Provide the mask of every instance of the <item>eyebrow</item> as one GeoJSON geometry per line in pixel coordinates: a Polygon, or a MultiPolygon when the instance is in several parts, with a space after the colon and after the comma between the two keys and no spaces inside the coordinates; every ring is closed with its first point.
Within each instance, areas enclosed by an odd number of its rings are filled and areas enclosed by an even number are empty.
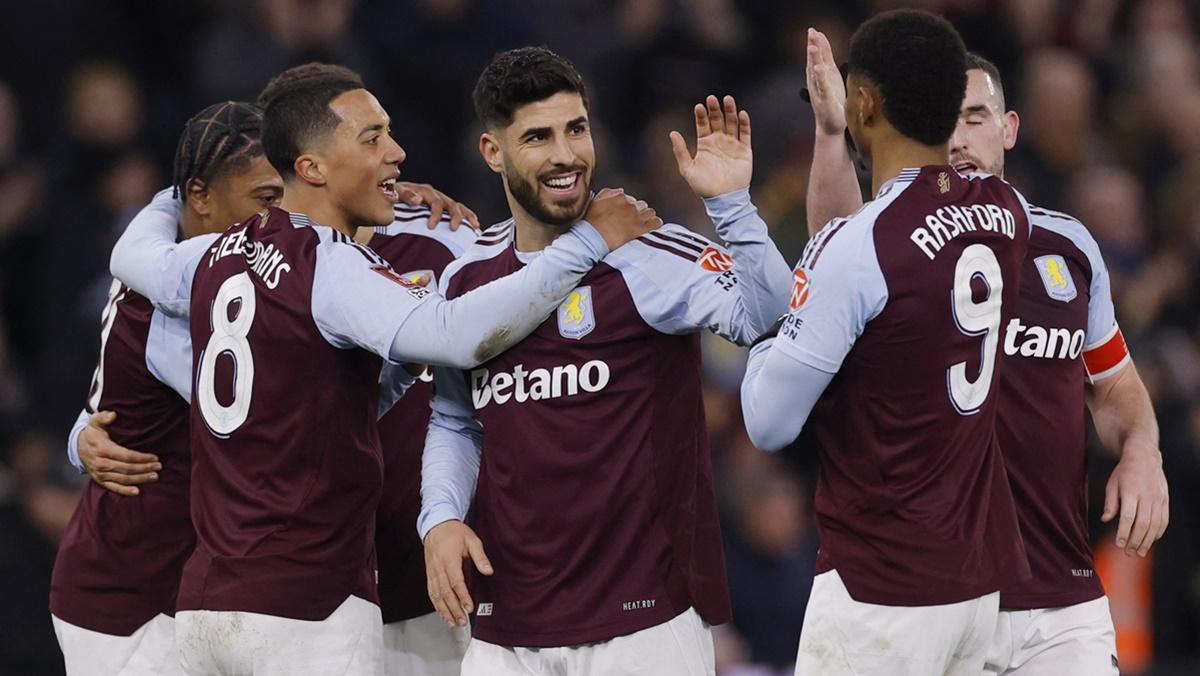
{"type": "Polygon", "coordinates": [[[988,107],[983,104],[979,104],[967,107],[963,112],[964,114],[968,115],[980,113],[984,113],[988,112],[988,107]]]}
{"type": "Polygon", "coordinates": [[[366,127],[359,132],[358,136],[361,137],[366,134],[373,132],[381,132],[385,129],[386,125],[382,123],[377,123],[366,127]]]}
{"type": "MultiPolygon", "coordinates": [[[[552,131],[551,127],[546,126],[542,127],[535,127],[526,129],[519,138],[524,139],[534,135],[540,134],[547,135],[552,131]]],[[[565,126],[569,128],[581,124],[587,123],[587,116],[579,116],[568,121],[565,126]]]]}

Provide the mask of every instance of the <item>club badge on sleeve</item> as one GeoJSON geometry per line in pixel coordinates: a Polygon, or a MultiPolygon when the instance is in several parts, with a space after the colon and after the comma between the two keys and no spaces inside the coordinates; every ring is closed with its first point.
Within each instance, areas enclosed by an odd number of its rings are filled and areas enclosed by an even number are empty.
{"type": "Polygon", "coordinates": [[[1051,298],[1064,302],[1068,302],[1077,297],[1077,290],[1069,269],[1065,260],[1061,255],[1046,255],[1035,258],[1035,262],[1046,291],[1051,298]]]}
{"type": "Polygon", "coordinates": [[[581,286],[572,291],[565,301],[558,308],[557,317],[559,332],[564,338],[579,340],[591,332],[595,327],[595,321],[592,302],[592,294],[590,286],[581,286]]]}

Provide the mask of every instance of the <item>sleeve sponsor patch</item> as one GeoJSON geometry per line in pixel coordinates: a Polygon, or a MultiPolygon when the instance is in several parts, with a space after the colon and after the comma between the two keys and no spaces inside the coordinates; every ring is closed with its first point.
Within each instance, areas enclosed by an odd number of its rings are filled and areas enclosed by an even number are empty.
{"type": "Polygon", "coordinates": [[[729,254],[713,246],[709,246],[702,251],[697,260],[700,266],[707,271],[720,273],[728,271],[733,268],[733,259],[729,254]]]}
{"type": "Polygon", "coordinates": [[[810,282],[808,274],[806,270],[802,268],[797,268],[793,273],[793,285],[790,303],[790,306],[793,311],[798,309],[806,303],[810,295],[810,282]]]}
{"type": "Polygon", "coordinates": [[[398,273],[390,267],[385,265],[371,265],[370,269],[391,281],[405,288],[411,296],[419,300],[424,298],[432,293],[429,289],[422,285],[419,280],[414,280],[398,273]]]}

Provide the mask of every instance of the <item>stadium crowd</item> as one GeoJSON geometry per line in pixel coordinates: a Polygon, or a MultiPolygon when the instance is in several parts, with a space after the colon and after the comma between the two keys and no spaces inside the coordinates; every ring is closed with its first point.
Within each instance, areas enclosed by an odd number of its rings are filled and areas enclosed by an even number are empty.
{"type": "MultiPolygon", "coordinates": [[[[202,106],[223,99],[251,100],[272,74],[312,59],[341,63],[358,70],[392,116],[397,139],[407,151],[404,179],[431,183],[493,222],[506,215],[502,192],[476,153],[478,131],[468,92],[494,52],[526,44],[545,44],[573,61],[592,86],[594,133],[603,157],[596,184],[622,186],[650,203],[662,217],[714,236],[702,205],[675,170],[666,133],[688,128],[692,104],[708,93],[731,93],[755,117],[755,200],[789,262],[796,260],[806,239],[804,198],[812,151],[813,116],[797,93],[804,86],[805,30],[817,25],[842,55],[853,26],[876,11],[904,4],[943,11],[971,48],[998,63],[1010,104],[1021,116],[1021,136],[1007,163],[1007,177],[1035,204],[1072,213],[1090,227],[1106,258],[1121,326],[1157,409],[1165,469],[1173,497],[1171,530],[1146,560],[1121,556],[1097,518],[1092,522],[1099,569],[1112,602],[1124,673],[1195,673],[1200,664],[1200,3],[1187,0],[864,0],[836,3],[788,0],[407,0],[192,0],[168,3],[48,1],[9,7],[0,36],[0,674],[54,674],[63,667],[46,606],[53,555],[84,480],[66,462],[65,437],[86,393],[97,354],[96,327],[109,283],[108,252],[125,224],[170,178],[170,161],[182,123],[202,106]]],[[[714,338],[706,341],[706,416],[716,459],[734,622],[717,633],[719,674],[790,674],[818,544],[809,513],[816,458],[806,437],[776,456],[757,452],[744,433],[737,403],[745,353],[714,338]]],[[[1094,443],[1090,470],[1094,506],[1100,505],[1113,459],[1094,443]]]]}

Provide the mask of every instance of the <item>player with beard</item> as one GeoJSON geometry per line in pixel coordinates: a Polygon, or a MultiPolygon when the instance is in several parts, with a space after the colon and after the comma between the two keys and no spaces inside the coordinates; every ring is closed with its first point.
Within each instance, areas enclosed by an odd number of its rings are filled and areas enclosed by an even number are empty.
{"type": "MultiPolygon", "coordinates": [[[[1168,526],[1168,491],[1158,447],[1158,431],[1151,402],[1126,349],[1115,319],[1107,271],[1095,241],[1081,223],[1065,214],[1033,207],[1030,251],[1022,267],[1021,290],[1014,317],[1005,328],[1003,350],[1010,365],[1000,383],[997,431],[1034,577],[1001,588],[999,621],[985,670],[985,674],[1087,676],[1117,672],[1115,632],[1101,581],[1096,577],[1088,535],[1085,408],[1089,408],[1102,442],[1121,457],[1107,484],[1102,522],[1119,518],[1115,543],[1129,554],[1144,556],[1168,526]]],[[[824,217],[858,210],[861,200],[851,160],[843,143],[845,88],[825,35],[810,29],[808,51],[809,90],[817,123],[812,175],[822,177],[808,189],[809,229],[815,234],[824,217]]],[[[950,147],[950,161],[959,173],[983,172],[1003,177],[1005,152],[1015,145],[1019,123],[1018,113],[1006,109],[1002,82],[996,66],[976,55],[969,55],[966,92],[950,147]]]]}
{"type": "MultiPolygon", "coordinates": [[[[747,345],[787,306],[788,270],[748,197],[752,166],[749,116],[730,99],[710,98],[695,110],[698,141],[694,158],[677,132],[671,136],[680,170],[705,203],[730,251],[675,225],[666,225],[614,251],[587,275],[554,315],[518,344],[471,370],[435,369],[435,398],[424,460],[420,530],[425,542],[431,600],[448,623],[463,625],[475,611],[474,634],[462,666],[464,676],[523,674],[712,674],[715,667],[710,625],[728,621],[730,613],[702,402],[699,332],[708,329],[738,344],[747,345]],[[467,588],[464,558],[480,572],[467,588]],[[463,523],[474,497],[474,521],[463,523]]],[[[451,299],[539,260],[583,214],[596,161],[586,87],[571,63],[544,48],[522,48],[498,54],[480,76],[474,93],[483,159],[501,178],[513,218],[487,229],[471,249],[447,268],[440,286],[451,299]]]]}
{"type": "Polygon", "coordinates": [[[604,191],[589,204],[588,221],[572,228],[539,263],[451,302],[405,279],[369,249],[352,240],[357,228],[391,224],[398,195],[395,184],[405,153],[391,137],[388,116],[353,74],[304,79],[271,98],[264,116],[263,144],[268,158],[285,181],[282,209],[270,209],[213,237],[178,243],[152,214],[136,218],[113,250],[112,272],[167,312],[190,315],[194,368],[191,436],[193,456],[192,513],[198,545],[184,567],[178,600],[177,642],[186,673],[377,674],[381,669],[381,625],[374,574],[374,518],[384,477],[376,424],[381,356],[393,363],[430,362],[469,368],[523,337],[563,300],[591,266],[614,248],[654,226],[657,218],[620,193],[604,191]]]}
{"type": "Polygon", "coordinates": [[[1020,269],[1029,246],[1031,216],[1022,197],[998,177],[962,177],[946,161],[966,85],[966,51],[955,29],[942,18],[924,11],[896,10],[879,14],[859,26],[851,40],[845,117],[853,140],[871,167],[873,200],[848,218],[834,219],[810,240],[794,272],[791,312],[781,320],[777,333],[752,349],[741,393],[745,422],[753,443],[769,451],[785,446],[810,420],[820,447],[821,470],[814,501],[821,547],[798,649],[796,674],[977,675],[982,671],[998,608],[1000,587],[1012,578],[1030,575],[996,435],[997,383],[1005,365],[997,356],[1002,329],[1014,315],[1020,269]]]}

